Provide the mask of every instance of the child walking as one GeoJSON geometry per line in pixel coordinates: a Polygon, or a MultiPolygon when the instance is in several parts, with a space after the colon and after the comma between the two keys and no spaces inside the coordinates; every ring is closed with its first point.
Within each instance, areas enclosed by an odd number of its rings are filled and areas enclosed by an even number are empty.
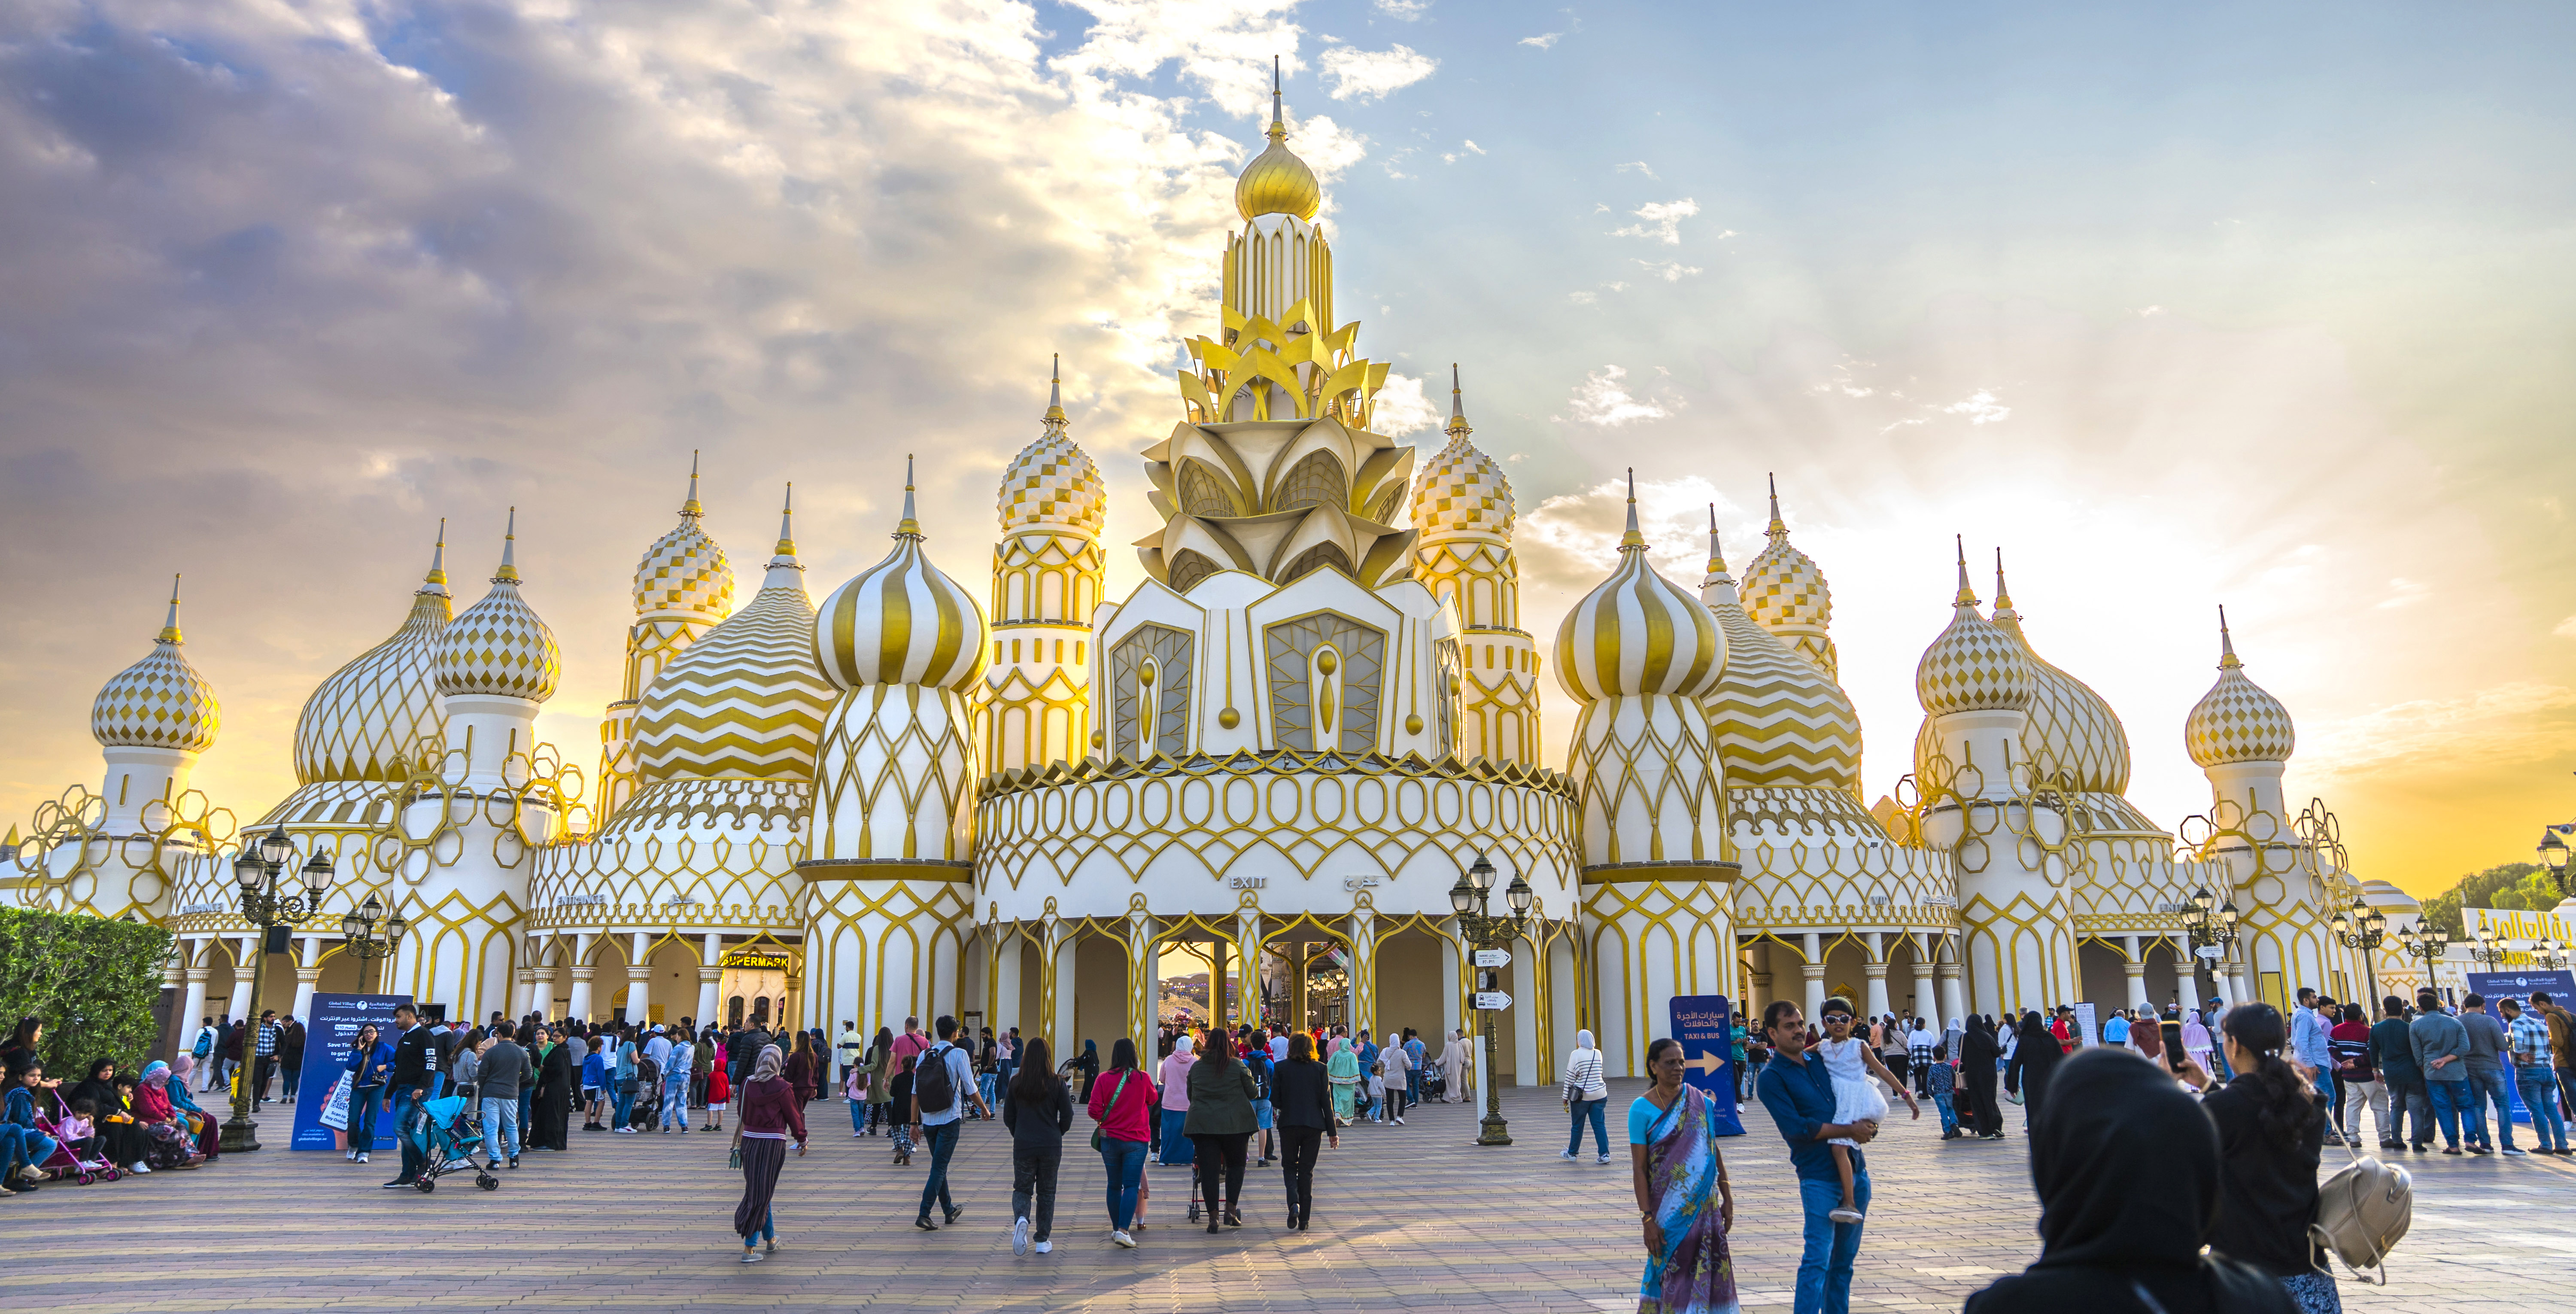
{"type": "Polygon", "coordinates": [[[723,1114],[729,1101],[730,1085],[724,1065],[720,1063],[711,1066],[708,1074],[706,1102],[707,1125],[704,1130],[721,1130],[723,1114]]]}
{"type": "MultiPolygon", "coordinates": [[[[1853,1036],[1854,1011],[1849,1000],[1837,996],[1826,1000],[1821,1017],[1827,1037],[1816,1047],[1823,1057],[1836,1094],[1836,1122],[1845,1125],[1882,1122],[1891,1109],[1873,1077],[1883,1080],[1903,1097],[1915,1118],[1920,1119],[1920,1108],[1911,1092],[1895,1079],[1864,1038],[1853,1036]]],[[[1830,1143],[1843,1193],[1843,1204],[1827,1215],[1835,1223],[1860,1223],[1865,1216],[1857,1206],[1850,1152],[1858,1143],[1848,1138],[1836,1138],[1830,1143]]]]}

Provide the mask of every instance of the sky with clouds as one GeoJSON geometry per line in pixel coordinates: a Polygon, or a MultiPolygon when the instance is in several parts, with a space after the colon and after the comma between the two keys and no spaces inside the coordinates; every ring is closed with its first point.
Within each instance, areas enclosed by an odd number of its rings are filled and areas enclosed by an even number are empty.
{"type": "MultiPolygon", "coordinates": [[[[586,765],[617,682],[633,560],[673,520],[692,450],[704,451],[706,520],[751,588],[788,480],[815,594],[884,554],[905,453],[918,453],[933,556],[970,583],[988,571],[994,479],[1036,429],[1049,353],[1063,352],[1074,430],[1112,478],[1111,541],[1151,530],[1136,452],[1169,430],[1180,339],[1209,330],[1234,168],[1258,145],[1274,55],[1285,67],[1294,146],[1326,177],[1341,310],[1395,370],[1381,424],[1433,442],[1447,364],[1461,362],[1478,436],[1517,484],[1529,613],[1548,624],[1608,568],[1626,467],[1667,572],[1697,582],[1711,501],[1738,566],[1759,546],[1764,475],[1776,473],[1795,538],[1831,576],[1844,676],[1868,726],[1871,797],[1908,770],[1914,658],[1947,619],[1953,534],[1964,535],[1985,594],[1998,546],[2038,650],[2104,692],[2124,716],[2139,760],[2131,797],[2169,823],[2207,804],[2178,727],[2213,675],[2216,605],[2226,603],[2249,671],[2299,718],[2291,794],[2328,799],[2364,872],[2429,892],[2464,870],[2528,855],[2539,823],[2576,814],[2576,441],[2576,252],[2571,13],[2545,7],[2171,6],[2125,14],[2016,7],[1538,6],[1455,0],[1092,0],[1088,3],[18,0],[0,12],[0,552],[15,609],[0,644],[0,812],[15,818],[98,770],[86,702],[102,680],[149,649],[170,571],[187,571],[189,655],[222,696],[227,726],[197,777],[217,801],[254,816],[289,787],[293,713],[318,679],[398,624],[443,515],[462,601],[478,596],[514,504],[527,595],[563,640],[567,675],[540,728],[586,765]]],[[[1114,551],[1113,592],[1142,576],[1114,551]]]]}

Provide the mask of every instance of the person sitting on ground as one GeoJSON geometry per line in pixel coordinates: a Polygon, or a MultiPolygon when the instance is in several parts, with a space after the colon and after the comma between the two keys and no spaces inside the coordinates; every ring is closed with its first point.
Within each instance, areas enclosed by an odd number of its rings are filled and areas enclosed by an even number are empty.
{"type": "Polygon", "coordinates": [[[92,1064],[90,1075],[73,1089],[71,1097],[75,1105],[86,1102],[92,1111],[86,1117],[93,1123],[93,1137],[110,1163],[127,1171],[147,1175],[151,1170],[147,1158],[150,1149],[147,1135],[136,1122],[123,1086],[119,1082],[116,1061],[103,1057],[92,1064]]]}

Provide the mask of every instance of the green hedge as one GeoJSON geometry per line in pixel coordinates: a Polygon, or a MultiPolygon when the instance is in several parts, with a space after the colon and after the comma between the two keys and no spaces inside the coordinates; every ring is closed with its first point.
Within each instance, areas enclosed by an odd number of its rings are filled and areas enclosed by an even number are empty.
{"type": "Polygon", "coordinates": [[[122,1068],[142,1065],[159,1036],[153,1009],[164,983],[163,964],[174,937],[158,928],[88,916],[68,916],[40,911],[0,908],[0,1038],[23,1016],[38,1015],[47,1025],[41,1048],[49,1076],[77,1078],[98,1057],[114,1057],[122,1068]]]}

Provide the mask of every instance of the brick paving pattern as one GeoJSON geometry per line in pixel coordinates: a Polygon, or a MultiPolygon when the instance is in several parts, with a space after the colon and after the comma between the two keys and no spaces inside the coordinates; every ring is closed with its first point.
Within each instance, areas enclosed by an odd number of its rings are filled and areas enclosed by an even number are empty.
{"type": "MultiPolygon", "coordinates": [[[[1150,1227],[1135,1252],[1108,1245],[1099,1164],[1079,1115],[1063,1175],[1053,1256],[1013,1257],[1008,1245],[1009,1137],[996,1122],[967,1128],[951,1174],[964,1219],[934,1236],[910,1226],[928,1156],[894,1168],[885,1139],[852,1140],[839,1102],[811,1106],[812,1154],[788,1160],[777,1198],[782,1250],[763,1264],[742,1266],[728,1225],[740,1187],[725,1167],[727,1137],[578,1133],[568,1154],[535,1154],[493,1194],[451,1177],[431,1196],[380,1190],[396,1156],[359,1168],[331,1154],[261,1151],[202,1169],[84,1187],[60,1184],[0,1205],[0,1309],[76,1314],[178,1314],[207,1310],[669,1310],[680,1306],[870,1310],[1335,1311],[1435,1308],[1541,1312],[1633,1310],[1641,1259],[1620,1128],[1640,1082],[1613,1082],[1613,1166],[1560,1161],[1565,1122],[1550,1091],[1509,1091],[1504,1101],[1519,1143],[1504,1149],[1473,1147],[1476,1109],[1433,1104],[1400,1128],[1360,1125],[1323,1157],[1314,1230],[1286,1232],[1278,1169],[1247,1170],[1247,1227],[1212,1237],[1184,1220],[1187,1169],[1151,1169],[1150,1227]]],[[[2415,1223],[2384,1289],[2344,1283],[2352,1311],[2535,1310],[2576,1308],[2576,1164],[2541,1158],[2450,1158],[2407,1156],[2418,1182],[2415,1223]]],[[[1941,1143],[1930,1117],[1894,1125],[1871,1152],[1876,1202],[1857,1272],[1855,1310],[1951,1310],[1996,1274],[2019,1270],[2037,1251],[2024,1141],[1941,1143]]],[[[1788,1310],[1800,1224],[1784,1148],[1758,1107],[1726,1149],[1740,1208],[1731,1244],[1747,1308],[1788,1310]]]]}

